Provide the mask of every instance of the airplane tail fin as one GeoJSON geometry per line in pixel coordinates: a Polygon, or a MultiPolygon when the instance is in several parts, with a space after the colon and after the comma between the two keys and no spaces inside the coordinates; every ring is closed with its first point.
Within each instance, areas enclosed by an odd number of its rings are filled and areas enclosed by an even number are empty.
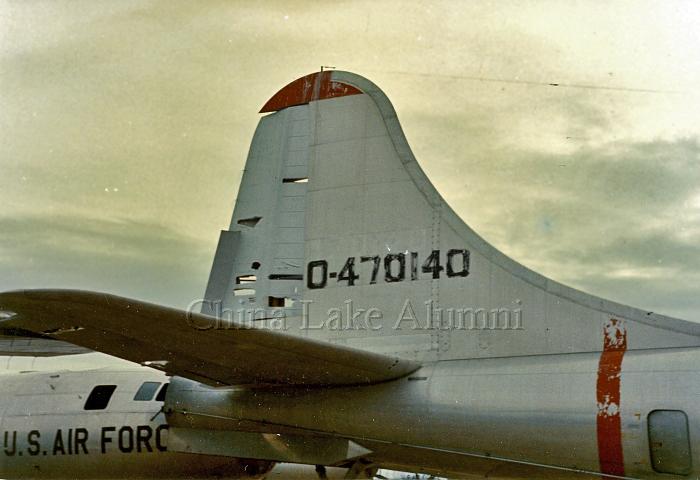
{"type": "Polygon", "coordinates": [[[230,228],[222,232],[206,294],[205,314],[217,304],[234,311],[256,311],[259,319],[285,315],[289,332],[359,348],[421,360],[507,356],[603,350],[606,339],[624,338],[628,349],[700,345],[700,329],[696,324],[634,309],[571,289],[529,270],[502,254],[469,228],[445,202],[419,166],[405,138],[394,109],[385,94],[369,80],[349,72],[329,71],[310,74],[285,86],[266,103],[250,149],[230,228]]]}

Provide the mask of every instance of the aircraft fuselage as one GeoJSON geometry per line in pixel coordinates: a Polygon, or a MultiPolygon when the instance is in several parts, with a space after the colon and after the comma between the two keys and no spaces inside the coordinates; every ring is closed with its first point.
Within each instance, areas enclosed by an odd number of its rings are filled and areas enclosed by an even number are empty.
{"type": "Polygon", "coordinates": [[[135,400],[135,394],[146,381],[158,385],[157,391],[169,381],[164,374],[148,369],[127,369],[0,374],[0,478],[196,478],[217,476],[253,478],[268,471],[273,464],[269,462],[245,461],[227,457],[199,456],[167,451],[168,427],[161,409],[163,402],[155,399],[156,391],[146,400],[135,400]],[[113,385],[117,387],[103,410],[85,410],[90,392],[98,385],[113,385]]]}
{"type": "MultiPolygon", "coordinates": [[[[181,418],[174,423],[186,422],[198,428],[215,428],[222,418],[243,419],[271,429],[328,432],[349,438],[374,451],[372,458],[390,468],[412,470],[417,468],[448,475],[472,473],[480,477],[495,468],[495,461],[506,460],[495,471],[505,478],[520,477],[526,466],[554,466],[553,478],[581,478],[582,472],[619,471],[614,475],[638,478],[668,478],[651,466],[653,443],[674,443],[674,453],[656,448],[655,457],[664,461],[657,469],[672,467],[697,476],[699,470],[700,406],[696,400],[700,389],[700,371],[686,368],[700,361],[700,348],[681,348],[631,351],[621,358],[616,372],[604,352],[445,361],[429,364],[404,379],[366,387],[301,390],[261,390],[233,389],[210,395],[204,392],[181,401],[181,418]],[[667,412],[682,423],[650,426],[650,415],[660,418],[667,412]],[[617,380],[617,396],[603,391],[617,380]],[[420,463],[410,464],[408,458],[421,458],[420,463]],[[620,441],[622,449],[613,448],[620,441]]],[[[177,381],[171,386],[177,391],[177,381]]]]}
{"type": "Polygon", "coordinates": [[[654,412],[682,412],[687,420],[690,474],[700,465],[694,440],[700,437],[700,407],[696,399],[700,388],[700,372],[687,370],[687,365],[700,361],[700,349],[678,348],[627,352],[620,366],[619,405],[600,405],[601,374],[607,375],[600,353],[567,354],[435,362],[400,380],[367,387],[315,389],[195,389],[186,394],[190,381],[173,378],[169,394],[178,398],[177,407],[166,415],[156,393],[170,378],[149,369],[127,369],[7,374],[0,376],[0,478],[62,478],[255,476],[269,470],[271,462],[171,452],[166,448],[170,424],[216,430],[243,419],[270,431],[297,431],[350,438],[372,451],[371,459],[385,467],[433,472],[448,475],[482,475],[495,469],[499,477],[516,477],[539,465],[556,467],[551,474],[557,478],[585,478],[587,473],[599,471],[601,461],[621,459],[626,477],[667,478],[651,467],[650,416],[654,412]],[[618,408],[623,451],[600,453],[609,435],[616,435],[615,426],[606,426],[605,408],[618,408]],[[89,395],[97,385],[117,385],[105,409],[84,410],[89,395]],[[134,400],[140,387],[149,381],[157,384],[148,400],[134,400]]]}

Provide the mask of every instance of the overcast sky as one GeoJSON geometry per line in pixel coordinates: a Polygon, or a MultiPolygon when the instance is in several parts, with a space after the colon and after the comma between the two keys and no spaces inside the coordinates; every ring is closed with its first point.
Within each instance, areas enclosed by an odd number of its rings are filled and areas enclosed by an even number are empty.
{"type": "Polygon", "coordinates": [[[114,1],[0,1],[0,290],[30,287],[68,287],[100,290],[181,307],[203,294],[220,229],[227,227],[259,109],[279,87],[326,64],[364,75],[381,87],[393,102],[415,155],[442,195],[473,228],[509,256],[539,272],[585,291],[654,311],[700,321],[700,5],[696,2],[448,2],[356,2],[114,1]]]}

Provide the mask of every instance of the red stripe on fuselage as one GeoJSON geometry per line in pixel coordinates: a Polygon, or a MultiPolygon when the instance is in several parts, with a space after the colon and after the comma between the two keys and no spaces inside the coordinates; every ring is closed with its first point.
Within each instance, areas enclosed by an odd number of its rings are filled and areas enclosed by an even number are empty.
{"type": "Polygon", "coordinates": [[[627,348],[627,337],[624,324],[621,320],[611,319],[603,328],[604,338],[604,348],[599,361],[596,393],[598,410],[597,419],[597,437],[600,467],[601,473],[612,475],[624,476],[624,465],[620,409],[620,394],[621,368],[624,354],[627,348]]]}

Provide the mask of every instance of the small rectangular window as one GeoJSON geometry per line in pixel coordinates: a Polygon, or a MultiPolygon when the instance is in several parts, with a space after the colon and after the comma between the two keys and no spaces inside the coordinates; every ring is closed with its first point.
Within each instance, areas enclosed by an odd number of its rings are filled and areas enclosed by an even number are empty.
{"type": "Polygon", "coordinates": [[[268,299],[268,307],[292,307],[294,304],[294,299],[287,297],[279,297],[270,296],[268,299]]]}
{"type": "Polygon", "coordinates": [[[283,179],[283,183],[307,183],[308,181],[308,177],[299,177],[297,178],[285,178],[283,179]]]}
{"type": "Polygon", "coordinates": [[[169,383],[165,383],[161,388],[157,395],[155,399],[157,401],[165,401],[165,399],[169,383]]]}
{"type": "Polygon", "coordinates": [[[86,400],[84,407],[85,410],[102,410],[106,409],[113,394],[116,389],[116,385],[99,385],[94,388],[86,400]]]}
{"type": "Polygon", "coordinates": [[[268,306],[273,307],[284,307],[284,298],[270,296],[269,298],[268,296],[268,306]]]}
{"type": "Polygon", "coordinates": [[[236,284],[245,284],[252,283],[256,282],[257,278],[256,275],[242,275],[236,277],[236,284]]]}
{"type": "Polygon", "coordinates": [[[253,217],[238,220],[238,222],[236,223],[246,226],[251,227],[255,227],[259,222],[262,218],[263,217],[257,216],[253,217]]]}
{"type": "Polygon", "coordinates": [[[255,295],[255,291],[254,289],[246,288],[235,288],[234,291],[234,296],[238,297],[241,296],[253,296],[255,295]]]}
{"type": "Polygon", "coordinates": [[[144,382],[136,393],[134,397],[134,401],[151,401],[156,393],[156,392],[161,384],[160,382],[144,382]]]}

